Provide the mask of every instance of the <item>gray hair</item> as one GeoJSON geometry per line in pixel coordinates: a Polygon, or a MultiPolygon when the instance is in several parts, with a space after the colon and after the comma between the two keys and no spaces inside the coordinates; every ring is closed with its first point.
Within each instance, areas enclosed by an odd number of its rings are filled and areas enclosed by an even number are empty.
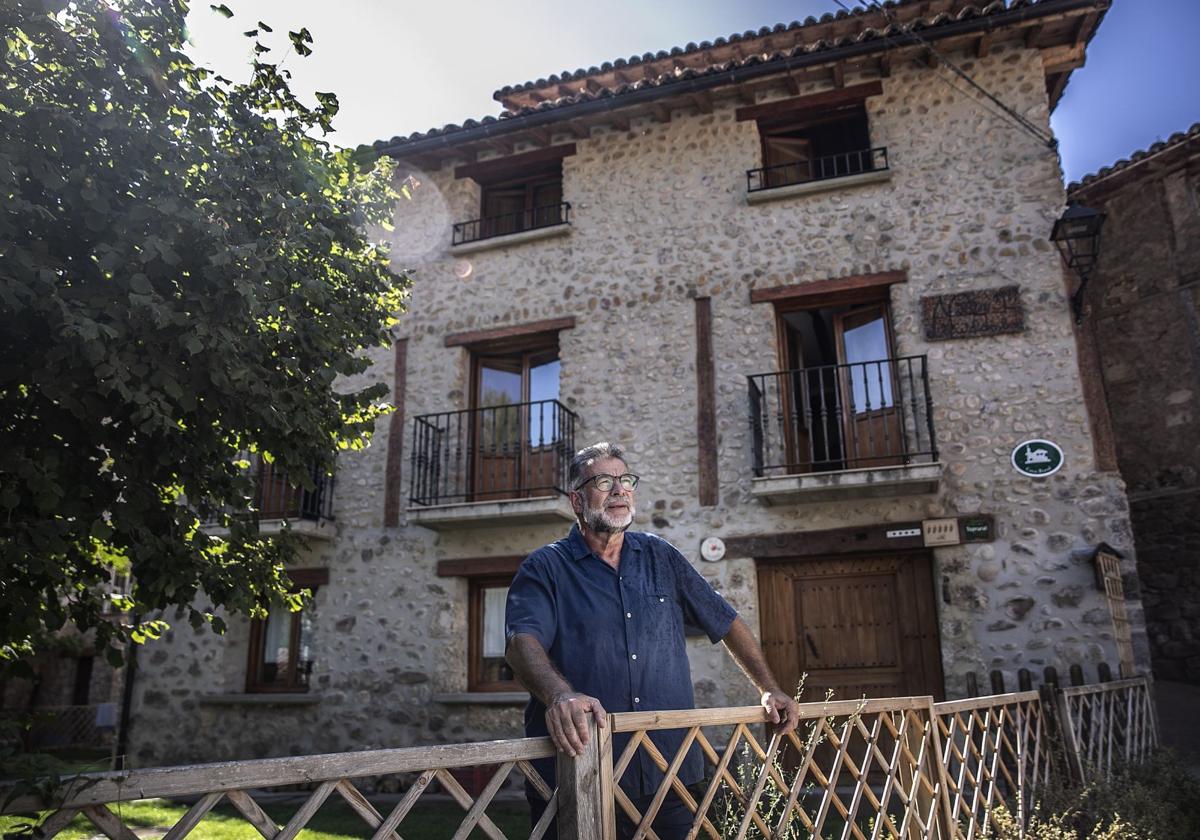
{"type": "Polygon", "coordinates": [[[584,469],[597,460],[605,458],[614,458],[626,463],[625,450],[620,445],[606,441],[601,441],[579,450],[572,458],[569,466],[568,481],[569,489],[573,490],[577,487],[584,469]]]}

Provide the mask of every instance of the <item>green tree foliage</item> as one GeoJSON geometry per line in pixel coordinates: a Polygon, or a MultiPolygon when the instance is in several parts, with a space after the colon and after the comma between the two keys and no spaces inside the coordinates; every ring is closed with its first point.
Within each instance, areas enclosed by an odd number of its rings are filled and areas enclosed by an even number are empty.
{"type": "MultiPolygon", "coordinates": [[[[183,52],[186,3],[174,0],[7,0],[0,7],[4,60],[0,83],[0,645],[7,660],[28,652],[30,641],[68,623],[96,630],[113,652],[125,632],[138,640],[162,627],[154,622],[123,628],[102,620],[111,564],[128,564],[137,586],[124,607],[143,617],[179,605],[199,627],[219,608],[242,613],[286,596],[290,542],[261,539],[249,513],[254,492],[238,453],[258,452],[311,487],[313,465],[331,471],[337,449],[362,446],[384,406],[385,386],[366,383],[364,348],[385,342],[407,284],[364,231],[388,225],[396,195],[385,162],[368,171],[320,138],[338,109],[335,95],[321,92],[308,108],[289,89],[289,73],[256,38],[264,23],[249,31],[257,55],[250,81],[235,84],[196,66],[183,52]],[[228,539],[212,539],[197,525],[214,515],[225,522],[228,539]]],[[[311,35],[291,32],[287,59],[310,53],[311,35]]]]}

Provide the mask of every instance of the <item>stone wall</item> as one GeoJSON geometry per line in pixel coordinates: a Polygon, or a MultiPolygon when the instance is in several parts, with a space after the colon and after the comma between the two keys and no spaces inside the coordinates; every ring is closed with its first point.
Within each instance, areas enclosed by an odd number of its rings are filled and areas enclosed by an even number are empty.
{"type": "Polygon", "coordinates": [[[1101,258],[1087,293],[1121,472],[1129,486],[1147,626],[1157,677],[1200,683],[1200,497],[1200,181],[1194,154],[1190,166],[1167,173],[1126,176],[1116,190],[1080,190],[1078,199],[1109,213],[1103,230],[1101,258]]]}
{"type": "MultiPolygon", "coordinates": [[[[478,216],[478,186],[447,168],[420,174],[413,200],[398,207],[393,253],[397,267],[413,267],[416,281],[399,333],[409,339],[405,417],[467,408],[468,353],[443,342],[447,334],[572,315],[577,325],[560,333],[561,400],[580,416],[577,443],[606,438],[623,441],[641,478],[636,524],[676,543],[754,627],[758,626],[757,567],[750,556],[699,562],[702,538],[829,529],[982,512],[996,516],[996,542],[933,551],[947,696],[961,696],[967,672],[1032,668],[1116,660],[1108,617],[1083,554],[1102,539],[1132,555],[1127,503],[1118,477],[1096,471],[1061,270],[1046,237],[1064,201],[1055,153],[955,91],[938,72],[915,65],[894,68],[881,96],[868,100],[872,144],[888,146],[892,176],[888,182],[747,206],[745,170],[760,165],[756,126],[735,120],[736,100],[718,100],[712,114],[678,109],[669,123],[636,119],[628,132],[597,127],[563,163],[564,198],[574,208],[570,235],[458,257],[449,253],[451,222],[478,216]],[[751,496],[752,460],[746,375],[777,369],[774,312],[769,304],[750,304],[750,290],[893,269],[907,271],[908,282],[893,287],[891,306],[899,355],[928,354],[944,480],[937,495],[767,507],[751,496]],[[922,295],[1019,284],[1028,327],[1020,334],[928,344],[919,330],[922,295]],[[698,506],[694,303],[696,295],[713,299],[720,503],[708,509],[698,506]],[[1032,480],[1014,474],[1007,458],[1015,444],[1038,435],[1062,445],[1067,465],[1051,478],[1032,480]]],[[[328,566],[331,582],[317,594],[316,681],[308,706],[235,703],[245,677],[246,627],[236,619],[225,639],[178,626],[148,654],[135,692],[134,759],[140,764],[389,746],[519,735],[519,707],[459,705],[442,696],[466,690],[466,581],[435,576],[437,560],[522,554],[565,533],[566,527],[512,527],[436,533],[406,522],[391,530],[382,526],[387,428],[382,424],[372,446],[339,462],[336,541],[313,544],[305,565],[328,566]]],[[[1037,52],[998,47],[983,61],[962,57],[976,78],[1040,126],[1049,127],[1042,68],[1037,52]]],[[[699,704],[753,703],[755,693],[721,646],[688,642],[699,704]]],[[[366,376],[390,382],[391,358],[381,351],[366,376]]],[[[783,86],[762,99],[788,96],[783,86]]]]}

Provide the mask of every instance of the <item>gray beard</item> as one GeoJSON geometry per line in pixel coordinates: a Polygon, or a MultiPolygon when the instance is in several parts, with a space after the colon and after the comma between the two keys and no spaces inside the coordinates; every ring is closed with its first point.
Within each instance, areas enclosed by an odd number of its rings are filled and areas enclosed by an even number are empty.
{"type": "Polygon", "coordinates": [[[585,500],[583,507],[583,519],[588,528],[596,533],[620,533],[626,531],[632,524],[635,512],[635,508],[632,502],[629,503],[628,519],[622,523],[614,517],[608,514],[604,508],[591,508],[585,500]]]}

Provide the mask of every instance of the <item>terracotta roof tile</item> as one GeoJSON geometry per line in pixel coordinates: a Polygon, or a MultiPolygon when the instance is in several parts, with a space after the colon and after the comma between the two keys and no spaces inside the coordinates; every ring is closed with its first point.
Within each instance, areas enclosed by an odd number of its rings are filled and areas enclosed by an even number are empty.
{"type": "MultiPolygon", "coordinates": [[[[623,96],[650,88],[663,88],[679,82],[726,73],[735,69],[779,62],[796,57],[897,36],[909,31],[935,30],[953,23],[1051,4],[1058,0],[994,0],[987,3],[962,0],[966,4],[952,13],[940,12],[929,17],[906,20],[902,26],[890,21],[884,27],[866,26],[855,34],[828,39],[822,38],[765,54],[758,53],[698,68],[677,66],[662,74],[593,90],[585,88],[571,94],[547,98],[535,104],[501,111],[498,117],[486,116],[479,120],[468,119],[461,126],[454,124],[376,142],[371,147],[375,152],[402,155],[406,145],[508,120],[606,98],[623,96]]],[[[580,80],[625,68],[703,52],[714,48],[848,19],[875,15],[881,22],[886,19],[874,9],[857,8],[852,12],[840,11],[785,24],[779,24],[681,47],[606,61],[598,67],[583,68],[501,89],[494,94],[497,99],[580,80]]],[[[881,4],[890,11],[914,6],[926,0],[886,0],[881,4]]],[[[1097,7],[1107,8],[1109,0],[1095,0],[1097,7]]]]}
{"type": "Polygon", "coordinates": [[[1086,176],[1068,187],[1068,193],[1085,190],[1112,176],[1117,175],[1144,161],[1194,140],[1200,140],[1200,121],[1185,131],[1175,133],[1166,140],[1157,142],[1146,149],[1135,152],[1129,158],[1123,159],[1086,176]]]}

